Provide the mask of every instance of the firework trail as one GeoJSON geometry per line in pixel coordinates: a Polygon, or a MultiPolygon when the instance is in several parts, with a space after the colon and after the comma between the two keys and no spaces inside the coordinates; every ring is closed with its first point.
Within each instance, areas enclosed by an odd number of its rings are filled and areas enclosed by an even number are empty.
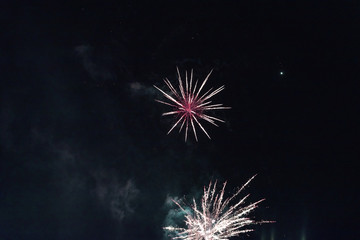
{"type": "Polygon", "coordinates": [[[210,139],[209,135],[205,129],[199,121],[201,119],[206,121],[217,127],[216,121],[221,122],[225,122],[218,118],[205,114],[205,111],[225,109],[230,109],[230,107],[224,107],[223,104],[210,104],[213,102],[208,100],[223,90],[224,90],[224,85],[214,90],[211,88],[202,95],[201,92],[207,81],[212,71],[207,76],[198,88],[198,82],[197,80],[193,86],[193,69],[190,73],[190,79],[188,79],[188,75],[185,71],[185,88],[178,68],[177,69],[179,88],[179,92],[175,89],[169,80],[165,77],[164,81],[172,93],[170,95],[154,85],[154,87],[160,91],[170,102],[166,102],[159,100],[156,101],[169,106],[174,107],[172,111],[163,113],[162,115],[177,115],[178,119],[168,132],[168,135],[177,125],[181,124],[179,132],[185,127],[185,142],[187,139],[189,128],[191,128],[194,134],[196,141],[198,141],[195,125],[197,125],[206,135],[210,139]]]}
{"type": "Polygon", "coordinates": [[[168,226],[163,228],[169,232],[173,232],[177,235],[171,239],[198,240],[226,240],[234,236],[253,231],[249,226],[254,224],[269,223],[269,221],[256,221],[248,217],[249,213],[256,208],[258,204],[265,200],[263,199],[245,206],[245,200],[248,198],[249,194],[233,205],[229,205],[249,183],[256,176],[252,176],[234,195],[228,198],[224,198],[224,194],[226,183],[225,181],[222,188],[217,194],[216,189],[217,181],[212,185],[211,181],[208,188],[204,187],[204,193],[201,202],[201,206],[196,205],[195,198],[191,207],[192,211],[191,212],[185,211],[184,207],[178,202],[174,200],[173,201],[181,210],[185,215],[186,221],[185,219],[186,228],[168,226]]]}

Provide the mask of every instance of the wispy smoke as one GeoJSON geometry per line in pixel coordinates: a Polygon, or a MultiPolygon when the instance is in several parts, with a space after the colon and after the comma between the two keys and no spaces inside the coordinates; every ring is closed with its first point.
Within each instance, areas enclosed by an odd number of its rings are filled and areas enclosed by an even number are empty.
{"type": "MultiPolygon", "coordinates": [[[[166,201],[165,199],[164,207],[168,212],[163,223],[163,226],[167,226],[184,225],[183,220],[186,214],[187,213],[191,213],[191,208],[186,206],[185,205],[184,211],[179,210],[176,206],[175,202],[173,201],[180,201],[179,197],[175,197],[167,196],[166,201]]],[[[164,233],[163,239],[169,239],[168,234],[164,233]]]]}
{"type": "Polygon", "coordinates": [[[135,200],[138,196],[139,192],[134,183],[131,179],[126,181],[125,183],[121,183],[116,176],[112,175],[105,175],[104,172],[95,175],[96,183],[96,195],[102,204],[105,208],[109,209],[113,217],[119,221],[122,221],[125,217],[134,213],[135,209],[133,205],[135,200]]]}
{"type": "Polygon", "coordinates": [[[99,56],[95,56],[94,50],[91,46],[87,45],[81,45],[76,47],[75,48],[75,52],[81,57],[83,65],[85,69],[93,79],[98,80],[111,80],[115,79],[115,73],[114,73],[110,70],[108,66],[113,62],[110,55],[102,54],[104,55],[99,56]]]}

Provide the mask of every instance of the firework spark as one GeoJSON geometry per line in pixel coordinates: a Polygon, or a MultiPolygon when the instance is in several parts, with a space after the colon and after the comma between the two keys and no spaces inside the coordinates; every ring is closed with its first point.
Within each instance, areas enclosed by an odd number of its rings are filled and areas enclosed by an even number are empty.
{"type": "Polygon", "coordinates": [[[177,69],[179,85],[179,92],[175,89],[169,80],[165,77],[164,81],[172,93],[170,95],[154,85],[154,87],[160,91],[170,102],[166,102],[158,100],[155,101],[173,107],[173,111],[163,113],[162,115],[178,115],[178,119],[168,132],[168,135],[177,125],[181,124],[179,132],[185,127],[185,141],[187,140],[189,125],[193,132],[197,142],[198,140],[195,125],[197,125],[206,135],[210,139],[209,135],[205,129],[199,121],[201,119],[205,120],[213,125],[218,126],[215,121],[221,122],[225,122],[218,118],[205,114],[205,111],[225,109],[230,109],[230,107],[224,107],[223,104],[210,104],[213,102],[208,100],[223,90],[224,90],[224,85],[214,90],[211,88],[203,94],[200,94],[208,79],[211,74],[212,70],[210,72],[198,88],[198,82],[197,80],[193,86],[193,69],[190,73],[190,79],[189,81],[187,72],[185,72],[185,88],[178,68],[177,69]]]}
{"type": "Polygon", "coordinates": [[[175,233],[177,235],[172,239],[197,240],[226,240],[234,236],[253,231],[254,230],[248,227],[249,225],[265,223],[270,221],[256,221],[248,217],[249,213],[256,208],[258,204],[265,199],[244,206],[245,202],[249,195],[249,194],[233,205],[229,204],[250,182],[255,176],[253,176],[233,195],[231,197],[224,199],[224,194],[226,183],[225,181],[222,188],[217,194],[216,189],[216,182],[212,185],[211,181],[208,188],[204,187],[204,192],[201,203],[201,208],[197,205],[194,198],[191,208],[191,212],[185,210],[185,208],[178,202],[174,200],[173,201],[181,210],[185,215],[186,221],[185,219],[186,228],[170,226],[164,227],[165,230],[175,233]]]}

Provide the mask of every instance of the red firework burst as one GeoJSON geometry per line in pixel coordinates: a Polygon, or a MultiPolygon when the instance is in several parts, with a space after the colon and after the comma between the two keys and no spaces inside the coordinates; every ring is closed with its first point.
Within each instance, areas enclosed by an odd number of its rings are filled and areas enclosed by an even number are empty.
{"type": "Polygon", "coordinates": [[[212,69],[198,88],[198,82],[197,80],[193,86],[193,70],[191,70],[190,76],[190,80],[188,80],[188,75],[185,70],[185,88],[178,68],[177,68],[179,87],[179,94],[178,92],[167,78],[163,79],[165,83],[171,91],[170,95],[154,85],[154,87],[160,91],[170,102],[166,102],[159,100],[154,100],[156,101],[169,106],[173,107],[173,111],[163,113],[162,115],[177,115],[178,119],[168,132],[168,135],[177,125],[181,124],[179,131],[180,133],[185,125],[185,142],[187,139],[188,131],[190,125],[197,142],[198,140],[195,125],[196,123],[209,139],[212,139],[199,121],[201,119],[205,120],[213,125],[218,126],[215,121],[221,122],[225,122],[218,118],[205,114],[206,111],[224,109],[230,109],[230,107],[224,107],[223,104],[210,104],[213,102],[208,100],[218,93],[224,90],[224,85],[214,90],[211,88],[203,94],[200,94],[208,79],[212,72],[212,69]]]}

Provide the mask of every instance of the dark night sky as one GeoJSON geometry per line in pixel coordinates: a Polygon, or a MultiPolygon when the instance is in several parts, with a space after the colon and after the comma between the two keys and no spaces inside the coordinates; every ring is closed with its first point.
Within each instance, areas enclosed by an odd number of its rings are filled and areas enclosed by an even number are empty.
{"type": "Polygon", "coordinates": [[[359,186],[356,182],[358,171],[358,144],[354,144],[359,132],[360,22],[360,1],[352,1],[141,1],[41,1],[0,3],[1,28],[0,47],[1,98],[0,127],[1,160],[0,165],[0,239],[122,239],[126,240],[167,239],[161,227],[176,219],[168,199],[185,196],[188,200],[199,195],[210,180],[228,181],[228,193],[254,175],[258,174],[245,192],[251,193],[250,202],[267,198],[252,215],[257,219],[275,220],[276,223],[255,226],[255,232],[234,239],[264,240],[357,239],[359,208],[359,186]],[[218,87],[224,84],[227,88],[213,99],[233,108],[212,113],[227,122],[218,128],[205,124],[212,140],[199,132],[199,143],[192,139],[185,143],[183,133],[166,135],[174,119],[160,115],[169,108],[153,101],[163,97],[152,86],[165,87],[161,79],[168,77],[172,82],[176,81],[176,65],[181,71],[193,69],[197,78],[203,79],[210,70],[214,69],[206,87],[218,87]]]}

